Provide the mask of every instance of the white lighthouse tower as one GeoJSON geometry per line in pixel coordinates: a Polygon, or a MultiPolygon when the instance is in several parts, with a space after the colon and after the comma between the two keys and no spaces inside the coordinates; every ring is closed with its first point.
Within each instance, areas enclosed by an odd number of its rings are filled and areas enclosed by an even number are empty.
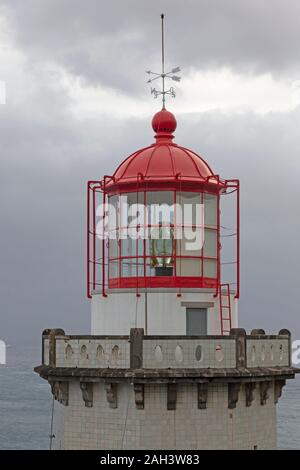
{"type": "Polygon", "coordinates": [[[51,438],[52,448],[75,449],[257,449],[276,448],[276,405],[286,378],[293,378],[296,371],[291,365],[291,336],[284,328],[276,335],[266,335],[264,330],[257,329],[248,334],[238,326],[239,267],[239,180],[223,179],[195,152],[173,141],[177,123],[174,115],[165,109],[165,97],[172,89],[165,91],[164,80],[178,69],[165,74],[163,61],[163,90],[152,92],[163,95],[163,108],[153,117],[152,124],[156,139],[150,145],[135,152],[123,161],[111,176],[88,182],[87,227],[87,295],[91,302],[91,336],[71,336],[59,329],[44,330],[42,365],[34,369],[50,383],[55,403],[53,414],[54,428],[51,438]],[[228,233],[231,245],[226,252],[226,222],[225,213],[233,229],[228,233]],[[222,200],[231,196],[233,202],[222,212],[222,200]]]}

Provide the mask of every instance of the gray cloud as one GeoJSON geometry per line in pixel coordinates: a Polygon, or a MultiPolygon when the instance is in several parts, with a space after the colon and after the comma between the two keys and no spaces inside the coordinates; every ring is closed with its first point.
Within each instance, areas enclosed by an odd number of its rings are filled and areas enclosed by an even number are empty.
{"type": "Polygon", "coordinates": [[[241,226],[242,256],[241,260],[242,276],[240,308],[240,324],[249,329],[256,325],[268,329],[273,327],[275,331],[285,325],[293,331],[294,337],[298,338],[300,334],[299,310],[297,298],[299,278],[298,267],[300,260],[298,237],[300,230],[299,204],[300,196],[299,178],[300,174],[298,151],[300,143],[299,121],[300,117],[300,107],[293,112],[285,114],[272,114],[262,117],[247,115],[228,117],[215,113],[206,113],[201,116],[190,116],[183,121],[186,129],[185,139],[206,157],[216,171],[226,178],[239,177],[241,182],[241,226]]]}
{"type": "MultiPolygon", "coordinates": [[[[112,116],[102,116],[95,120],[76,120],[70,112],[70,100],[38,70],[42,63],[52,61],[94,82],[98,81],[132,92],[138,81],[135,75],[157,59],[157,45],[159,38],[158,13],[168,5],[168,51],[170,62],[188,67],[226,64],[241,69],[247,66],[273,72],[287,73],[297,62],[297,49],[294,41],[299,20],[298,2],[269,2],[162,2],[156,7],[145,2],[89,2],[88,8],[78,1],[11,1],[6,3],[13,21],[17,44],[24,52],[31,75],[33,91],[29,107],[15,101],[0,107],[1,170],[0,175],[1,264],[0,275],[0,337],[13,343],[19,337],[38,342],[42,328],[52,326],[65,327],[68,332],[89,332],[89,304],[85,297],[85,182],[113,172],[118,163],[134,150],[153,141],[149,119],[117,119],[112,116]]],[[[215,112],[178,116],[177,142],[192,148],[204,156],[214,169],[224,177],[240,177],[242,186],[242,296],[240,304],[241,324],[246,327],[291,328],[295,337],[300,337],[300,324],[298,312],[299,256],[299,161],[298,152],[300,141],[299,121],[300,109],[292,112],[259,116],[250,113],[230,116],[215,112]]]]}
{"type": "Polygon", "coordinates": [[[184,1],[164,0],[154,3],[137,0],[113,0],[109,2],[92,0],[83,5],[81,0],[26,0],[5,0],[4,4],[7,8],[14,26],[17,40],[20,47],[28,53],[33,61],[53,61],[64,66],[73,73],[81,76],[91,82],[114,87],[135,94],[144,91],[144,69],[159,67],[160,53],[160,25],[159,14],[164,10],[167,16],[166,31],[167,60],[170,66],[179,64],[187,70],[191,67],[204,68],[227,66],[250,73],[259,72],[271,72],[277,75],[288,74],[298,78],[299,74],[299,54],[296,46],[299,41],[300,21],[300,3],[296,0],[289,0],[288,5],[285,0],[264,1],[260,0],[227,0],[223,2],[216,0],[188,0],[184,1]]]}

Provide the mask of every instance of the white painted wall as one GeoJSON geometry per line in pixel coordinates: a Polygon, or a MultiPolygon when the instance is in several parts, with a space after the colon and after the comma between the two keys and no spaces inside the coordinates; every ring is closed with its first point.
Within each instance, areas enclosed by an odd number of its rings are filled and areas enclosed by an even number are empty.
{"type": "MultiPolygon", "coordinates": [[[[148,327],[145,333],[149,335],[186,335],[186,306],[182,305],[187,302],[204,303],[213,303],[214,305],[208,308],[208,335],[217,335],[221,333],[220,322],[220,317],[219,298],[215,298],[212,292],[183,292],[180,298],[175,292],[148,292],[147,297],[148,312],[147,316],[148,320],[148,327]]],[[[137,297],[135,292],[118,292],[114,293],[109,293],[106,298],[99,294],[94,294],[91,301],[91,335],[128,335],[131,328],[145,328],[145,294],[141,293],[141,297],[137,297]]],[[[232,293],[231,300],[232,327],[237,327],[237,301],[232,293]]]]}

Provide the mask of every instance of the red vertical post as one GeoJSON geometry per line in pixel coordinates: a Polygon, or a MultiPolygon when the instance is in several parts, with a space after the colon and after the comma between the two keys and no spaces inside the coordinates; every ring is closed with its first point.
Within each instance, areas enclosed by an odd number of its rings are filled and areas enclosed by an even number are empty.
{"type": "Polygon", "coordinates": [[[147,203],[146,200],[146,192],[144,189],[143,193],[144,209],[144,220],[143,239],[143,256],[144,270],[143,268],[144,274],[144,280],[145,288],[147,287],[146,278],[146,255],[147,255],[146,251],[147,245],[146,235],[147,233],[147,238],[149,238],[148,221],[147,203]]]}
{"type": "MultiPolygon", "coordinates": [[[[203,227],[201,228],[203,235],[203,241],[202,248],[200,251],[200,258],[201,268],[200,275],[203,279],[204,275],[204,246],[205,228],[205,213],[203,213],[203,227]]],[[[201,207],[205,209],[204,203],[205,204],[204,192],[200,192],[201,202],[204,205],[201,207]]]]}
{"type": "Polygon", "coordinates": [[[87,263],[86,267],[87,271],[87,297],[91,299],[90,288],[90,183],[88,180],[87,185],[87,231],[86,235],[87,239],[87,263]]]}
{"type": "Polygon", "coordinates": [[[237,251],[236,255],[237,259],[237,270],[236,268],[237,277],[236,281],[237,285],[237,291],[235,297],[237,300],[240,296],[240,184],[239,180],[236,180],[237,196],[237,213],[236,217],[237,223],[237,251]]]}
{"type": "Polygon", "coordinates": [[[122,264],[121,265],[122,249],[122,242],[121,238],[123,230],[122,229],[121,212],[122,214],[121,203],[121,194],[118,195],[117,206],[116,227],[117,248],[117,258],[118,256],[117,263],[117,277],[120,279],[122,272],[121,268],[122,264]]]}
{"type": "Polygon", "coordinates": [[[177,209],[176,211],[177,205],[177,192],[175,189],[173,194],[174,194],[173,198],[174,204],[174,222],[173,241],[173,252],[174,272],[174,277],[178,276],[177,275],[177,229],[177,209]]]}
{"type": "Polygon", "coordinates": [[[93,286],[93,290],[95,290],[96,286],[96,206],[95,208],[96,203],[95,192],[95,187],[93,187],[92,190],[92,196],[93,194],[92,203],[92,224],[93,244],[93,280],[92,284],[93,286]]]}
{"type": "Polygon", "coordinates": [[[103,235],[102,242],[102,295],[103,297],[107,297],[106,293],[105,292],[105,241],[106,243],[105,236],[105,228],[106,208],[106,176],[104,176],[103,185],[103,230],[102,237],[103,235]]]}
{"type": "MultiPolygon", "coordinates": [[[[136,296],[140,298],[139,287],[139,271],[138,273],[139,267],[139,226],[138,219],[137,217],[136,234],[136,296]]],[[[139,214],[139,210],[138,206],[139,202],[139,178],[140,174],[138,174],[137,177],[136,196],[137,214],[139,214]]]]}
{"type": "Polygon", "coordinates": [[[229,328],[229,332],[228,332],[230,335],[230,332],[232,325],[231,307],[231,303],[230,290],[230,286],[231,285],[227,284],[227,288],[228,304],[228,310],[229,326],[230,324],[229,328]]]}
{"type": "Polygon", "coordinates": [[[220,240],[220,183],[219,175],[218,177],[217,175],[218,181],[217,203],[217,277],[216,288],[215,297],[217,297],[219,293],[219,287],[221,283],[221,263],[220,258],[221,260],[220,251],[221,247],[220,240]]]}
{"type": "MultiPolygon", "coordinates": [[[[180,195],[179,199],[180,201],[181,215],[183,215],[182,202],[182,182],[181,173],[177,173],[175,177],[179,179],[179,191],[180,195]]],[[[180,275],[181,277],[182,265],[182,238],[180,239],[179,250],[179,255],[180,271],[180,275]]],[[[181,217],[180,224],[180,234],[181,238],[183,236],[184,226],[183,221],[183,217],[181,217]]],[[[181,287],[180,285],[177,293],[177,297],[181,297],[182,295],[181,287]]],[[[176,250],[176,279],[177,277],[177,248],[176,250]]],[[[178,192],[176,189],[176,202],[177,204],[177,200],[178,192]]]]}

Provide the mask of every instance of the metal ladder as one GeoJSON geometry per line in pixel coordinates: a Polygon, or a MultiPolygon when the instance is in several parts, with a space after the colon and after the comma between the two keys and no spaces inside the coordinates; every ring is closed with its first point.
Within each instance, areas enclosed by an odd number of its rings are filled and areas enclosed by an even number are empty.
{"type": "Polygon", "coordinates": [[[222,335],[229,334],[231,329],[231,309],[230,288],[230,284],[220,284],[219,287],[220,309],[221,336],[222,335]],[[221,291],[225,289],[225,292],[221,291]]]}

